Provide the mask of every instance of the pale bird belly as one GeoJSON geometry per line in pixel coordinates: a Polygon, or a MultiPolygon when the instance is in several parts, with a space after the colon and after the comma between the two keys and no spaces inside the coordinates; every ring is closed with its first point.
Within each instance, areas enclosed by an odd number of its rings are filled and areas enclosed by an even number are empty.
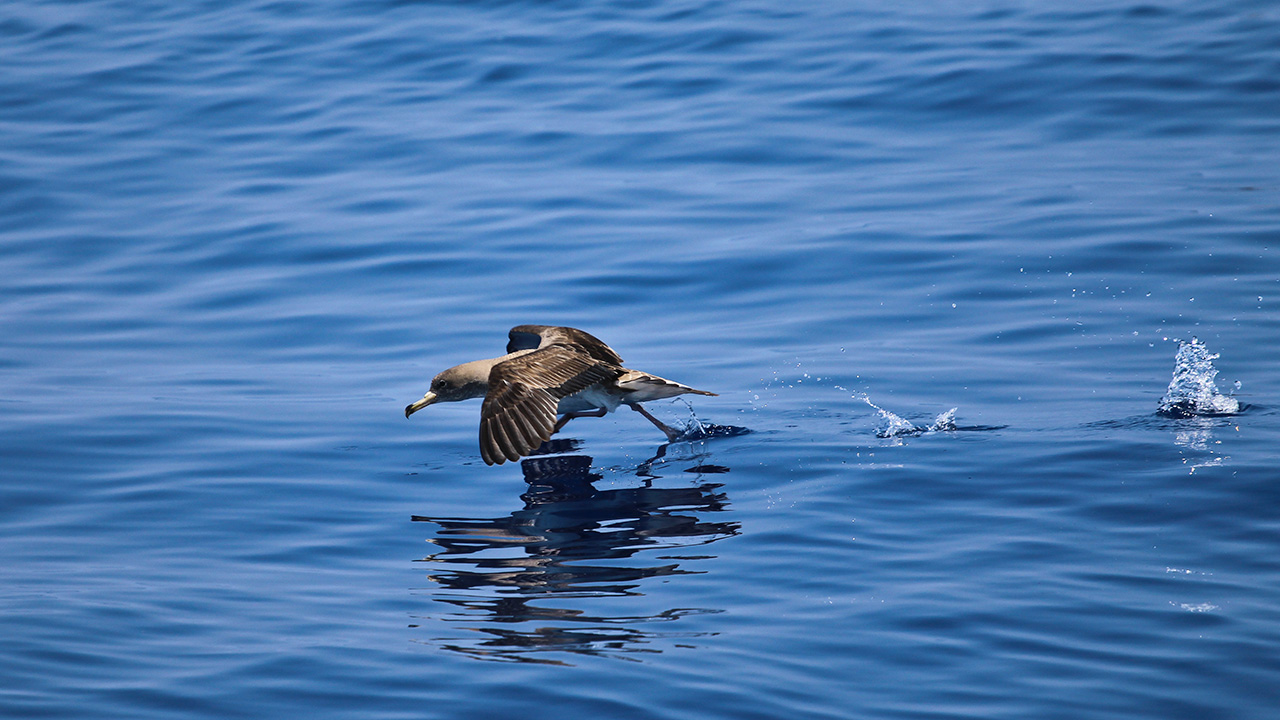
{"type": "Polygon", "coordinates": [[[599,386],[592,386],[580,392],[560,400],[557,407],[557,414],[585,412],[604,408],[608,412],[614,412],[620,403],[619,395],[603,391],[599,386]]]}

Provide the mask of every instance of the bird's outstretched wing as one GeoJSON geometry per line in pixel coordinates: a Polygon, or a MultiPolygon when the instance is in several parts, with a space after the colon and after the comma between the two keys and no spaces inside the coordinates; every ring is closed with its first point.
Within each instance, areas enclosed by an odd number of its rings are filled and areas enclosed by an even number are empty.
{"type": "Polygon", "coordinates": [[[590,355],[585,347],[565,344],[553,344],[496,364],[491,370],[488,382],[489,388],[481,409],[480,434],[479,441],[482,459],[490,465],[516,460],[530,453],[551,437],[554,428],[559,400],[598,383],[615,379],[624,371],[612,363],[601,361],[590,355]]]}
{"type": "Polygon", "coordinates": [[[565,344],[575,346],[592,358],[615,365],[621,365],[624,361],[615,351],[602,341],[587,332],[572,327],[533,325],[521,325],[511,329],[509,333],[508,354],[523,349],[536,349],[555,344],[565,344]]]}

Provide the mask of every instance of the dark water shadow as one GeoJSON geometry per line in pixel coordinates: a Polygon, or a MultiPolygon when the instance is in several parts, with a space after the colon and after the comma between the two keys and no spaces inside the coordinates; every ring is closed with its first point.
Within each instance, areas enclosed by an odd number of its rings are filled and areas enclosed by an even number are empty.
{"type": "Polygon", "coordinates": [[[1172,414],[1159,410],[1152,412],[1122,418],[1093,421],[1084,423],[1078,426],[1087,429],[1118,430],[1138,429],[1143,430],[1175,431],[1188,428],[1204,428],[1231,427],[1238,424],[1243,417],[1269,413],[1265,406],[1242,403],[1238,412],[1227,414],[1194,414],[1182,415],[1172,414]]]}
{"type": "Polygon", "coordinates": [[[912,437],[942,433],[977,432],[992,432],[1007,429],[1009,425],[973,425],[965,426],[953,425],[948,427],[940,428],[929,426],[913,426],[905,428],[897,428],[889,430],[879,430],[874,433],[877,438],[884,439],[912,437]]]}
{"type": "MultiPolygon", "coordinates": [[[[520,496],[524,506],[506,516],[491,518],[413,516],[412,520],[437,526],[429,540],[439,550],[418,561],[429,565],[432,587],[424,589],[437,609],[420,617],[434,627],[452,622],[469,633],[432,638],[425,642],[479,659],[514,662],[568,664],[561,654],[639,659],[641,653],[656,653],[705,635],[662,627],[687,616],[723,612],[717,608],[668,607],[637,613],[611,613],[610,606],[643,607],[648,599],[643,587],[655,579],[707,572],[689,567],[715,556],[680,552],[739,534],[739,523],[708,518],[727,511],[728,500],[720,484],[698,482],[672,487],[655,487],[656,476],[647,478],[643,487],[596,489],[603,475],[592,471],[592,458],[577,454],[529,458],[520,463],[528,489],[520,496]]],[[[543,448],[544,452],[577,447],[570,440],[543,448]]]]}
{"type": "Polygon", "coordinates": [[[1202,406],[1189,401],[1181,401],[1161,405],[1154,414],[1167,419],[1189,419],[1201,417],[1208,418],[1230,418],[1246,414],[1257,409],[1252,406],[1244,403],[1239,403],[1237,409],[1229,412],[1221,412],[1210,409],[1206,409],[1202,406]]]}

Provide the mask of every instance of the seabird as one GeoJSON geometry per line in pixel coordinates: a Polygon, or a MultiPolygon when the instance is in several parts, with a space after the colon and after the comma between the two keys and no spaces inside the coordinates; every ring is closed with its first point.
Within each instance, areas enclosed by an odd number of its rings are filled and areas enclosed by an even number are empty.
{"type": "Polygon", "coordinates": [[[567,327],[523,325],[510,329],[506,356],[464,363],[437,374],[422,399],[405,407],[406,418],[428,405],[483,397],[479,437],[481,457],[489,466],[528,455],[575,417],[601,417],[625,404],[652,422],[673,442],[680,434],[647,412],[640,403],[686,394],[717,395],[623,366],[621,357],[608,345],[583,330],[567,327]]]}

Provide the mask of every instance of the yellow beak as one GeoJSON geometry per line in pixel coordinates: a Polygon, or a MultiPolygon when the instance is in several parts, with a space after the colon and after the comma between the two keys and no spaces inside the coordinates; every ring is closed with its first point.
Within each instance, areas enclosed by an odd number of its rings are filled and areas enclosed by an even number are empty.
{"type": "Polygon", "coordinates": [[[437,395],[431,392],[427,392],[422,399],[409,405],[405,409],[405,417],[407,418],[416,412],[432,404],[437,401],[437,395]]]}

